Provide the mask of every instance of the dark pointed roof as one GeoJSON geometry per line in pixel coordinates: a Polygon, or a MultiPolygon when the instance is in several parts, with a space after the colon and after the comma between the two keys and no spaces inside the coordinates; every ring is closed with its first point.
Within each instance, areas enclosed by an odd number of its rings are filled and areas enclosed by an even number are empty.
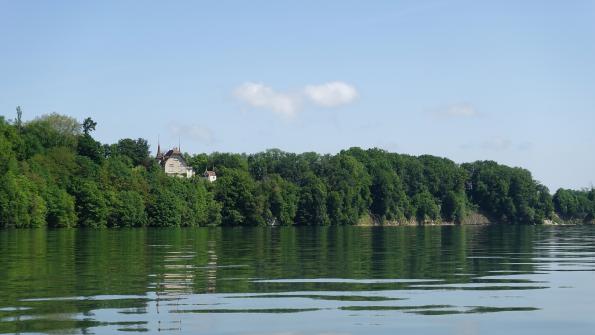
{"type": "Polygon", "coordinates": [[[165,153],[163,157],[164,159],[168,159],[169,157],[176,156],[182,156],[181,152],[180,151],[177,147],[173,147],[175,148],[169,150],[165,153]]]}
{"type": "Polygon", "coordinates": [[[185,164],[185,161],[181,152],[178,147],[174,147],[174,148],[169,150],[165,153],[162,153],[159,148],[156,156],[156,160],[158,160],[161,164],[165,164],[165,163],[169,158],[174,156],[178,157],[184,161],[185,164]]]}

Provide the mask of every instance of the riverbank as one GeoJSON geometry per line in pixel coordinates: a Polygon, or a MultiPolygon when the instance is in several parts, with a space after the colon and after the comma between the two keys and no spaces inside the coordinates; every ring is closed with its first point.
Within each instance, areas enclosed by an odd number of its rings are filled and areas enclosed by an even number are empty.
{"type": "MultiPolygon", "coordinates": [[[[496,220],[490,219],[486,216],[477,212],[473,212],[468,215],[459,223],[451,221],[437,220],[427,220],[422,222],[416,219],[402,220],[388,220],[382,223],[370,217],[369,215],[362,218],[357,224],[357,226],[365,227],[368,226],[451,226],[460,225],[471,226],[494,225],[502,224],[503,223],[496,220]]],[[[556,215],[551,219],[547,219],[543,221],[542,225],[555,226],[564,226],[587,225],[595,225],[595,220],[588,221],[576,220],[564,220],[556,215]]]]}

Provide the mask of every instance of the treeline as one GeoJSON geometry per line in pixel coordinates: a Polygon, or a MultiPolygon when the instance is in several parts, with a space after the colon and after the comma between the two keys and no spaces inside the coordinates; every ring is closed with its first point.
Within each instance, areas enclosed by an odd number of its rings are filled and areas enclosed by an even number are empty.
{"type": "Polygon", "coordinates": [[[198,172],[214,167],[218,176],[217,182],[210,183],[199,177],[188,179],[167,177],[150,154],[148,142],[143,139],[123,139],[112,145],[101,144],[91,136],[97,124],[89,117],[82,123],[67,116],[52,114],[24,123],[19,109],[17,118],[11,122],[0,116],[0,227],[109,227],[237,225],[310,225],[377,223],[414,223],[465,222],[471,213],[480,213],[493,222],[511,224],[540,224],[547,220],[561,219],[579,222],[592,222],[595,210],[594,191],[558,190],[553,198],[546,187],[533,180],[529,171],[519,168],[512,168],[488,161],[458,165],[447,159],[426,155],[417,157],[392,153],[377,149],[352,148],[331,156],[313,153],[293,154],[274,149],[255,154],[214,153],[210,154],[185,155],[187,162],[198,172]]]}
{"type": "Polygon", "coordinates": [[[590,190],[584,190],[580,191],[574,190],[560,189],[553,195],[553,201],[556,212],[563,220],[578,222],[589,222],[593,223],[595,219],[595,189],[591,188],[590,190]]]}

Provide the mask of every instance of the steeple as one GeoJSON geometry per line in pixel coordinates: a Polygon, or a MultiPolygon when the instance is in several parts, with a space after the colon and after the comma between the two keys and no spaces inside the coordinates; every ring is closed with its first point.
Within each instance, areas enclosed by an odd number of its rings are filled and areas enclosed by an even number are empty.
{"type": "Polygon", "coordinates": [[[161,153],[160,144],[160,139],[158,135],[158,143],[157,154],[159,155],[161,153]]]}
{"type": "Polygon", "coordinates": [[[158,146],[156,155],[156,159],[161,159],[163,157],[163,153],[161,152],[160,143],[160,139],[158,135],[158,146]]]}

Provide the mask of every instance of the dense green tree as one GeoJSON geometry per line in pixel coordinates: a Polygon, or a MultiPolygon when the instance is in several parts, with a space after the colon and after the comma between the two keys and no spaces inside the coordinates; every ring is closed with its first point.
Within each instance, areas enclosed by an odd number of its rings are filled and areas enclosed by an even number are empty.
{"type": "MultiPolygon", "coordinates": [[[[45,154],[37,154],[27,161],[25,165],[29,168],[31,176],[35,176],[35,179],[44,181],[48,184],[55,184],[64,189],[69,189],[73,178],[78,169],[77,156],[71,149],[64,147],[50,148],[45,154]]],[[[24,164],[21,165],[23,168],[24,164]]]]}
{"type": "Polygon", "coordinates": [[[464,193],[456,192],[452,191],[448,191],[444,198],[442,202],[441,211],[441,217],[445,220],[450,222],[461,223],[467,214],[467,210],[466,199],[464,193]]]}
{"type": "Polygon", "coordinates": [[[199,175],[189,179],[168,177],[157,163],[149,155],[149,145],[145,139],[123,139],[114,144],[101,144],[90,136],[97,124],[89,117],[81,123],[70,117],[53,113],[24,123],[20,121],[8,122],[0,116],[0,226],[29,227],[41,226],[62,227],[103,227],[239,225],[307,225],[352,224],[372,220],[379,224],[416,220],[421,223],[433,221],[463,222],[470,212],[481,212],[494,222],[514,224],[535,224],[558,219],[579,222],[593,222],[595,217],[595,189],[578,191],[561,189],[552,197],[548,189],[533,179],[529,171],[484,161],[459,165],[447,159],[428,155],[415,156],[392,153],[379,149],[350,148],[334,155],[309,152],[297,154],[274,149],[249,155],[217,152],[209,154],[183,155],[199,175]],[[199,176],[204,169],[215,169],[219,179],[211,184],[199,176]]]}
{"type": "Polygon", "coordinates": [[[355,224],[363,216],[368,214],[370,205],[372,201],[370,194],[371,179],[363,164],[347,154],[340,154],[331,158],[324,164],[326,180],[326,184],[328,189],[327,209],[331,223],[336,224],[355,224]]]}
{"type": "Polygon", "coordinates": [[[16,175],[10,171],[0,178],[0,227],[14,226],[15,227],[38,227],[45,224],[45,218],[47,210],[46,204],[42,197],[38,194],[38,191],[34,184],[26,177],[22,175],[16,175]]]}
{"type": "Polygon", "coordinates": [[[263,209],[263,204],[262,199],[256,197],[256,185],[254,181],[246,171],[227,168],[221,168],[222,172],[221,177],[218,177],[215,187],[215,199],[222,204],[222,223],[225,225],[259,225],[264,224],[263,209]]]}
{"type": "Polygon", "coordinates": [[[595,217],[595,192],[593,188],[589,190],[578,191],[574,190],[560,189],[554,194],[552,203],[556,211],[560,217],[566,220],[589,222],[593,221],[595,217]]]}
{"type": "Polygon", "coordinates": [[[434,198],[432,196],[430,192],[425,190],[415,195],[412,199],[412,202],[415,208],[414,214],[417,220],[422,223],[429,221],[437,221],[440,217],[440,209],[434,198]]]}
{"type": "Polygon", "coordinates": [[[109,212],[107,224],[113,227],[136,227],[145,226],[148,220],[143,197],[138,192],[127,190],[119,191],[112,192],[109,198],[109,212]]]}
{"type": "Polygon", "coordinates": [[[184,226],[203,226],[207,225],[208,215],[209,196],[206,189],[204,182],[188,183],[184,182],[180,179],[175,179],[177,186],[174,190],[184,201],[183,207],[181,213],[181,224],[184,226]]]}
{"type": "Polygon", "coordinates": [[[0,175],[4,174],[10,170],[15,170],[17,166],[17,157],[13,149],[13,139],[16,134],[12,134],[14,129],[4,122],[3,118],[0,117],[0,154],[1,152],[0,161],[0,175]]]}
{"type": "Polygon", "coordinates": [[[265,219],[269,224],[278,225],[291,225],[295,223],[295,219],[299,197],[299,189],[297,185],[285,180],[279,174],[271,174],[266,177],[261,184],[260,192],[265,199],[265,219]]]}
{"type": "Polygon", "coordinates": [[[401,221],[410,216],[410,203],[400,178],[395,172],[389,169],[381,168],[377,168],[372,172],[373,178],[372,184],[370,189],[371,191],[372,203],[370,207],[372,214],[376,217],[379,222],[390,221],[401,221]]]}
{"type": "Polygon", "coordinates": [[[184,156],[186,161],[194,170],[195,171],[200,174],[201,173],[208,169],[209,170],[213,169],[213,165],[209,163],[209,155],[208,155],[204,153],[200,153],[202,154],[191,155],[193,156],[188,155],[184,156]]]}
{"type": "Polygon", "coordinates": [[[208,169],[216,169],[220,174],[224,175],[226,171],[239,170],[248,172],[248,163],[245,155],[241,154],[225,153],[213,152],[210,156],[208,160],[208,169]]]}
{"type": "Polygon", "coordinates": [[[97,122],[93,121],[90,117],[87,117],[83,122],[82,126],[83,130],[83,132],[85,135],[89,135],[90,132],[94,131],[97,125],[97,122]]]}
{"type": "Polygon", "coordinates": [[[21,106],[18,106],[16,107],[17,117],[15,121],[15,125],[19,131],[22,129],[22,111],[21,106]]]}
{"type": "Polygon", "coordinates": [[[51,227],[73,227],[77,225],[77,217],[75,207],[75,198],[71,195],[67,193],[64,189],[60,189],[57,185],[52,185],[48,190],[46,194],[47,210],[47,225],[51,227]]]}
{"type": "Polygon", "coordinates": [[[108,208],[104,194],[98,187],[96,183],[92,181],[83,181],[75,186],[76,208],[77,217],[79,218],[79,225],[86,227],[103,227],[107,225],[108,212],[108,208]]]}
{"type": "Polygon", "coordinates": [[[529,171],[519,168],[512,168],[489,161],[482,161],[463,165],[470,175],[469,186],[469,195],[471,202],[477,204],[480,210],[497,221],[518,224],[528,224],[543,223],[544,219],[551,217],[551,199],[546,188],[533,180],[529,171]]]}
{"type": "Polygon", "coordinates": [[[156,188],[152,191],[151,198],[147,206],[148,222],[150,226],[159,227],[164,227],[181,226],[182,220],[181,214],[184,204],[175,194],[167,189],[156,188]]]}
{"type": "Polygon", "coordinates": [[[304,176],[303,183],[302,182],[296,217],[296,224],[301,225],[326,225],[330,223],[326,207],[327,199],[327,188],[323,181],[311,172],[304,176]]]}
{"type": "Polygon", "coordinates": [[[79,137],[77,145],[77,153],[82,156],[86,156],[95,162],[99,164],[103,159],[105,155],[102,146],[99,142],[94,140],[88,133],[86,133],[79,137]]]}
{"type": "Polygon", "coordinates": [[[146,165],[150,161],[149,152],[149,147],[148,142],[144,139],[140,138],[136,140],[130,139],[128,138],[119,140],[117,144],[109,151],[112,156],[121,155],[129,158],[133,166],[142,165],[146,165]]]}
{"type": "Polygon", "coordinates": [[[54,113],[49,115],[45,115],[26,123],[22,131],[22,135],[23,143],[20,152],[20,159],[25,159],[30,157],[37,153],[44,153],[47,148],[60,147],[76,148],[78,136],[80,135],[80,125],[77,120],[69,117],[54,113]]]}

